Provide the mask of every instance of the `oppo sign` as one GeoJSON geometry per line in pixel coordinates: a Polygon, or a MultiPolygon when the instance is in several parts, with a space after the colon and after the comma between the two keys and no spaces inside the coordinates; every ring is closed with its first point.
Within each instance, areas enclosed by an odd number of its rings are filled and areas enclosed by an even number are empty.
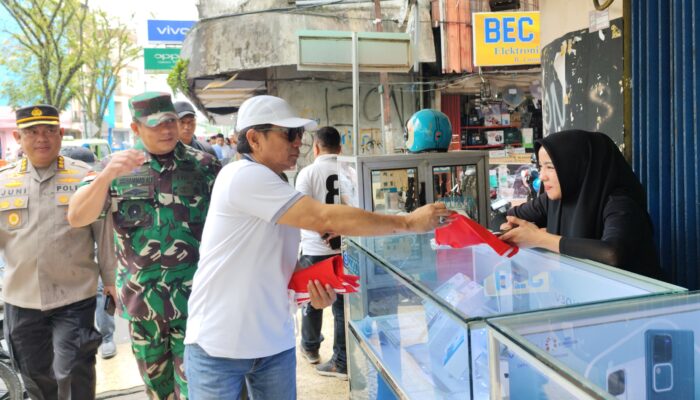
{"type": "Polygon", "coordinates": [[[162,20],[161,20],[148,20],[148,41],[152,42],[179,43],[184,41],[186,35],[195,23],[195,21],[162,20]]]}
{"type": "Polygon", "coordinates": [[[178,61],[180,57],[180,48],[144,48],[144,66],[145,70],[155,73],[168,73],[178,61]]]}

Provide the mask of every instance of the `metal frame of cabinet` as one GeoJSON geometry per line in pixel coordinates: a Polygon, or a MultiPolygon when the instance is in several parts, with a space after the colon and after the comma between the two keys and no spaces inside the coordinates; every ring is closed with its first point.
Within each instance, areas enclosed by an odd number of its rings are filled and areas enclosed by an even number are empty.
{"type": "MultiPolygon", "coordinates": [[[[358,202],[355,206],[374,212],[372,193],[372,171],[381,171],[399,169],[413,168],[417,170],[418,188],[424,188],[425,199],[426,203],[432,203],[436,201],[433,189],[433,172],[431,168],[474,165],[477,169],[477,186],[478,222],[484,226],[488,226],[489,210],[489,177],[488,152],[478,151],[459,151],[455,152],[409,154],[368,156],[338,156],[339,174],[339,179],[343,179],[342,175],[343,165],[350,164],[354,166],[355,176],[351,179],[354,183],[358,202]]],[[[340,188],[341,198],[345,186],[341,183],[340,188]]]]}
{"type": "Polygon", "coordinates": [[[501,259],[487,247],[443,250],[434,250],[429,243],[432,234],[400,235],[377,238],[344,238],[343,253],[346,271],[361,276],[361,293],[347,295],[345,303],[349,378],[351,382],[351,398],[364,398],[362,393],[356,392],[358,381],[382,380],[393,396],[402,399],[439,397],[449,392],[448,398],[488,398],[488,394],[504,396],[499,385],[487,387],[494,378],[489,373],[498,374],[499,354],[492,351],[499,343],[507,345],[535,370],[552,378],[562,389],[577,396],[592,393],[579,391],[567,376],[558,376],[559,369],[531,355],[529,350],[519,347],[488,323],[494,318],[541,310],[577,308],[582,304],[598,302],[613,304],[622,299],[681,291],[685,289],[590,261],[580,260],[543,251],[523,250],[512,259],[501,259]],[[435,364],[435,359],[419,360],[409,347],[418,345],[423,353],[443,355],[454,348],[454,337],[465,331],[464,345],[469,348],[459,350],[459,365],[435,364]],[[463,297],[454,297],[455,291],[444,291],[456,275],[467,275],[483,293],[475,295],[470,291],[463,297]],[[419,326],[396,327],[406,323],[405,317],[417,322],[419,326]],[[350,358],[359,357],[364,368],[350,358]],[[372,373],[372,377],[362,376],[366,369],[372,373]],[[432,380],[436,386],[421,386],[432,380]],[[399,371],[393,370],[398,359],[399,371]],[[501,284],[506,292],[498,293],[501,284]],[[545,286],[528,286],[544,282],[545,286]],[[428,374],[421,378],[420,370],[428,374]],[[428,321],[439,321],[431,326],[428,321]],[[480,378],[474,377],[477,370],[480,378]]]}

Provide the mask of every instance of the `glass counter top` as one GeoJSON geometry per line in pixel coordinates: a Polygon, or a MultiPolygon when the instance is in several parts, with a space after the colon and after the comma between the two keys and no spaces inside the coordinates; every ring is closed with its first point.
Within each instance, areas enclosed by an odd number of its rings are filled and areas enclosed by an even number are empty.
{"type": "MultiPolygon", "coordinates": [[[[671,294],[568,309],[491,319],[489,324],[530,353],[543,360],[561,375],[566,376],[579,387],[595,386],[614,399],[696,399],[700,393],[700,298],[700,292],[671,294]]],[[[522,394],[529,399],[545,398],[546,379],[539,378],[526,364],[511,365],[510,376],[519,378],[515,381],[501,379],[500,384],[522,394]]]]}
{"type": "MultiPolygon", "coordinates": [[[[489,246],[483,245],[457,249],[435,249],[431,244],[432,234],[362,238],[347,238],[343,254],[345,266],[349,273],[360,275],[361,289],[346,298],[346,314],[349,330],[357,345],[381,366],[380,370],[402,398],[461,399],[489,399],[491,389],[490,366],[495,359],[503,371],[515,370],[528,363],[522,363],[507,350],[494,354],[489,350],[490,320],[496,317],[531,314],[539,310],[552,309],[573,309],[583,304],[598,304],[611,301],[655,294],[679,292],[685,289],[600,264],[541,251],[521,249],[512,259],[498,256],[489,246]]],[[[508,390],[508,384],[499,387],[501,397],[517,398],[518,394],[508,390]]],[[[351,369],[369,370],[357,356],[351,369]]],[[[368,391],[372,385],[359,389],[351,384],[351,390],[368,391]]],[[[533,376],[520,373],[518,377],[526,376],[525,382],[533,376]]],[[[556,385],[549,381],[549,390],[556,385]]]]}
{"type": "MultiPolygon", "coordinates": [[[[512,259],[499,256],[489,247],[482,245],[456,249],[434,249],[431,245],[432,233],[417,235],[401,235],[380,237],[348,238],[351,242],[379,261],[382,265],[410,283],[425,295],[465,320],[537,310],[634,297],[653,293],[685,291],[685,289],[590,261],[577,259],[542,251],[521,249],[512,259]]],[[[367,283],[371,286],[375,280],[373,275],[382,273],[375,268],[368,271],[367,283]]]]}

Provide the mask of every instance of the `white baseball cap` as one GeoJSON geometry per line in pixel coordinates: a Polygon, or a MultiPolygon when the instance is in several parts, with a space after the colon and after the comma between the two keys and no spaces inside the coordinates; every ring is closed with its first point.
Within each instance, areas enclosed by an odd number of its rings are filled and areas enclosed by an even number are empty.
{"type": "Polygon", "coordinates": [[[315,129],[317,125],[316,121],[298,117],[296,113],[288,103],[283,99],[278,97],[266,95],[258,95],[250,98],[243,102],[238,111],[235,129],[238,133],[243,129],[253,126],[258,125],[270,124],[287,128],[296,128],[303,127],[306,129],[315,129]]]}

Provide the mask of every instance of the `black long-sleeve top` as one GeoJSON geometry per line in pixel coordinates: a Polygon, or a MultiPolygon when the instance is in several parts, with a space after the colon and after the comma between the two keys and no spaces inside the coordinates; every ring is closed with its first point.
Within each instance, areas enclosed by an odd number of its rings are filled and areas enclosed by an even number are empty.
{"type": "MultiPolygon", "coordinates": [[[[663,278],[655,249],[652,230],[645,210],[641,209],[637,203],[625,195],[611,195],[603,206],[603,228],[602,235],[599,239],[562,236],[560,243],[559,253],[575,257],[588,259],[650,277],[658,279],[663,278]]],[[[507,214],[532,222],[541,228],[547,228],[548,207],[550,203],[546,195],[542,194],[532,201],[510,209],[507,214]]],[[[551,232],[550,233],[562,235],[558,232],[551,232]]]]}

